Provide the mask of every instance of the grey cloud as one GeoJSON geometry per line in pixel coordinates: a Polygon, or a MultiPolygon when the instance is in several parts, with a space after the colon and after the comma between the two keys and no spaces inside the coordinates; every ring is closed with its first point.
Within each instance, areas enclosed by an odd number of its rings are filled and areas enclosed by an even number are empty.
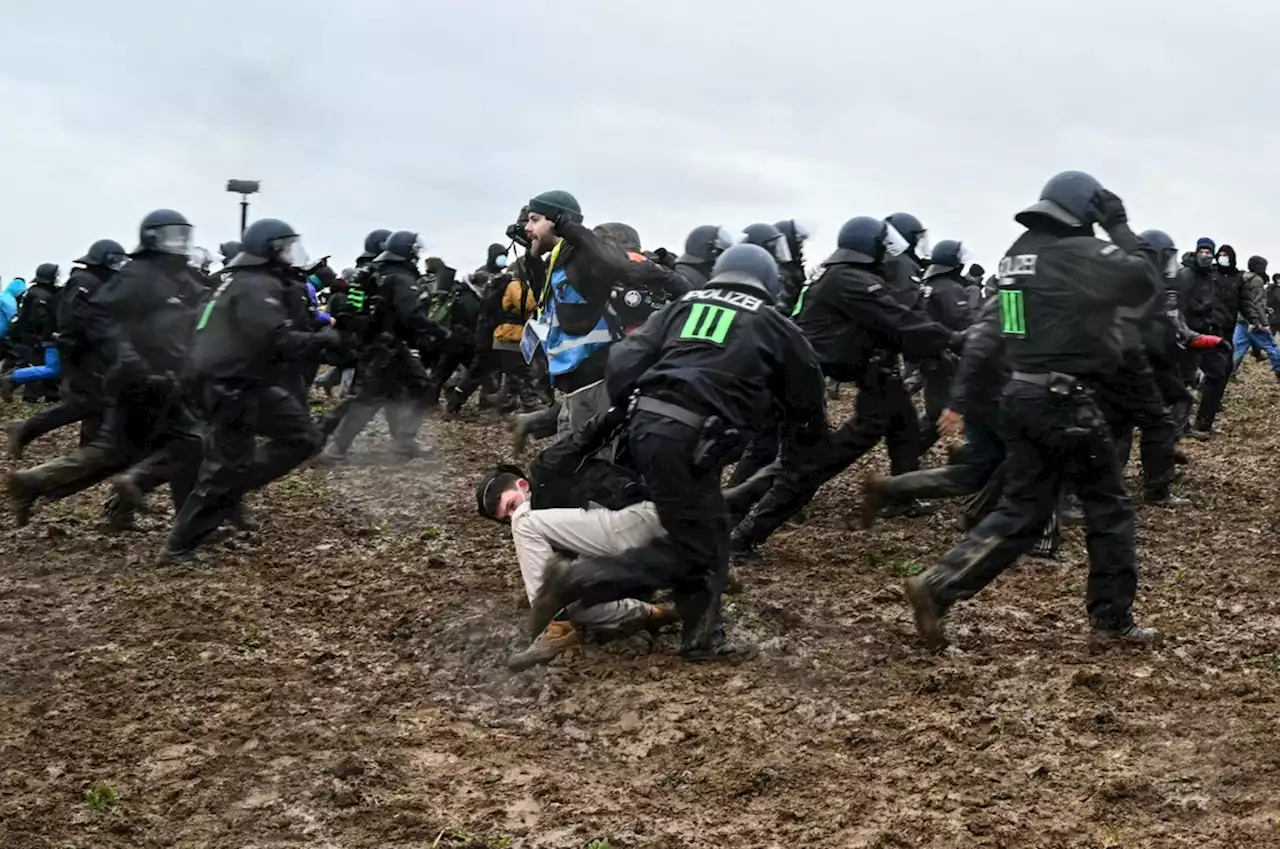
{"type": "Polygon", "coordinates": [[[852,215],[913,211],[940,238],[963,238],[989,268],[1018,231],[1011,218],[1053,172],[1066,168],[1090,169],[1127,200],[1135,226],[1166,228],[1184,245],[1204,233],[1265,255],[1276,227],[1271,143],[1277,121],[1265,112],[1277,91],[1267,36],[1280,20],[1280,9],[1229,0],[1204,13],[1200,3],[1084,0],[1067,9],[999,0],[910,6],[743,0],[548,0],[532,3],[513,0],[335,0],[321,5],[294,0],[193,0],[180,4],[54,0],[41,4],[9,4],[0,14],[8,45],[0,60],[0,97],[9,119],[0,140],[0,274],[27,273],[41,260],[66,260],[102,234],[130,242],[138,219],[153,206],[175,206],[192,218],[205,245],[233,236],[237,199],[221,191],[228,176],[263,180],[252,214],[284,217],[304,232],[312,253],[354,257],[364,232],[377,226],[418,228],[437,252],[463,268],[477,263],[529,195],[556,186],[578,194],[590,220],[623,220],[638,228],[647,246],[679,247],[687,230],[705,221],[739,226],[795,216],[815,230],[813,257],[828,252],[840,223],[852,215]]]}

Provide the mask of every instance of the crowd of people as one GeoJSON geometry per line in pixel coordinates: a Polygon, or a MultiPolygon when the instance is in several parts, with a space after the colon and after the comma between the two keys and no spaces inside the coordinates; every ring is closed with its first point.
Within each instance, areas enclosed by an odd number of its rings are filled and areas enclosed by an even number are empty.
{"type": "Polygon", "coordinates": [[[1082,171],[1057,174],[1015,219],[1025,230],[988,276],[959,239],[936,242],[912,214],[851,218],[840,229],[834,251],[806,273],[807,230],[791,219],[733,230],[715,223],[693,228],[681,253],[645,249],[635,229],[618,221],[587,227],[577,198],[562,190],[534,196],[475,270],[463,273],[427,253],[415,231],[374,230],[349,269],[308,257],[298,232],[280,219],[257,220],[215,257],[194,245],[192,223],[173,209],[147,214],[132,252],[109,238],[93,243],[66,277],[50,262],[0,293],[1,394],[47,405],[7,427],[7,450],[18,461],[31,442],[63,426],[79,424],[79,446],[66,455],[9,474],[7,488],[16,522],[25,526],[38,506],[108,481],[105,524],[116,531],[133,528],[152,491],[167,484],[175,513],[160,560],[169,564],[199,562],[219,535],[258,530],[244,496],[306,464],[346,463],[354,441],[381,409],[397,456],[413,458],[426,416],[457,414],[470,400],[511,417],[516,457],[535,439],[545,441],[527,469],[509,463],[485,472],[475,491],[480,515],[509,525],[530,607],[530,645],[509,660],[514,670],[542,663],[585,640],[680,624],[682,656],[691,661],[749,658],[755,648],[725,634],[720,598],[778,528],[803,516],[817,490],[884,440],[890,469],[865,483],[859,517],[865,529],[886,516],[924,516],[938,499],[966,497],[961,540],[904,588],[920,634],[932,649],[946,645],[945,617],[955,602],[972,597],[1024,554],[1054,555],[1063,521],[1084,523],[1090,564],[1086,603],[1092,647],[1156,644],[1161,635],[1135,621],[1134,500],[1155,508],[1191,508],[1174,490],[1186,462],[1179,439],[1209,440],[1229,382],[1251,349],[1279,376],[1280,273],[1267,280],[1267,260],[1255,255],[1240,269],[1234,248],[1203,237],[1184,254],[1164,230],[1132,231],[1121,199],[1082,171]],[[850,383],[857,396],[847,421],[829,422],[827,402],[850,383]],[[962,437],[945,464],[922,470],[921,458],[943,437],[962,437]],[[1137,431],[1141,490],[1131,498],[1122,475],[1137,431]],[[339,395],[336,404],[314,417],[308,400],[312,390],[339,395]]]}

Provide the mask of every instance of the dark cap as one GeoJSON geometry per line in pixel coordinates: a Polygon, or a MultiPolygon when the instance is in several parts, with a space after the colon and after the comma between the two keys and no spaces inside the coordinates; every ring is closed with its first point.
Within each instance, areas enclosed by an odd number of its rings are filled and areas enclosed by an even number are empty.
{"type": "Polygon", "coordinates": [[[518,481],[526,479],[526,475],[520,468],[506,464],[500,464],[485,475],[478,484],[476,491],[477,504],[479,513],[484,518],[497,521],[496,512],[502,494],[518,481]]]}
{"type": "Polygon", "coordinates": [[[531,199],[528,206],[530,212],[542,215],[550,219],[554,219],[563,213],[568,213],[571,220],[580,223],[584,220],[579,201],[571,194],[562,190],[551,190],[540,194],[531,199]]]}

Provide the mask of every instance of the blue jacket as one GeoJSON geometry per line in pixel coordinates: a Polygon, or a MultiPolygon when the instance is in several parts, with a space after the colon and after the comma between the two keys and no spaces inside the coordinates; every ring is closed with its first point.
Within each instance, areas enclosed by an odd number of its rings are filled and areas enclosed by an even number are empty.
{"type": "Polygon", "coordinates": [[[0,338],[6,338],[10,325],[18,313],[18,300],[23,294],[27,287],[25,282],[15,278],[0,294],[0,338]]]}

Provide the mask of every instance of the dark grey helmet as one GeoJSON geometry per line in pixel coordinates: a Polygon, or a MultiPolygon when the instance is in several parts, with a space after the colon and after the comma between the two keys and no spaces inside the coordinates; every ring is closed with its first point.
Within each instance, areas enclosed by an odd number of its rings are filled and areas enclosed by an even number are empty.
{"type": "Polygon", "coordinates": [[[771,304],[775,304],[780,290],[779,272],[776,260],[768,250],[757,245],[741,244],[726,249],[717,259],[712,271],[712,275],[705,288],[723,287],[749,290],[771,304]]]}
{"type": "Polygon", "coordinates": [[[122,266],[127,260],[127,253],[121,244],[111,239],[104,239],[94,242],[84,256],[74,261],[85,266],[104,267],[116,270],[122,266]]]}
{"type": "Polygon", "coordinates": [[[393,232],[387,229],[376,229],[368,234],[365,239],[363,251],[358,258],[359,263],[373,259],[382,252],[387,239],[393,232]]]}
{"type": "Polygon", "coordinates": [[[228,263],[226,267],[240,267],[270,264],[297,265],[305,261],[305,256],[291,255],[293,246],[299,241],[299,235],[291,226],[281,220],[268,218],[256,221],[245,230],[241,242],[241,251],[228,263]]]}
{"type": "Polygon", "coordinates": [[[1103,187],[1097,179],[1083,171],[1064,171],[1051,178],[1042,189],[1039,201],[1015,215],[1015,221],[1029,227],[1038,219],[1046,218],[1073,228],[1089,226],[1096,222],[1094,204],[1097,194],[1103,187]]]}
{"type": "Polygon", "coordinates": [[[188,257],[192,243],[192,224],[181,214],[171,209],[160,209],[150,212],[141,222],[139,228],[139,245],[133,253],[155,252],[188,257]]]}
{"type": "Polygon", "coordinates": [[[416,261],[423,246],[417,233],[410,231],[396,231],[387,237],[382,252],[373,260],[380,263],[400,261],[401,262],[409,262],[416,261]]]}

